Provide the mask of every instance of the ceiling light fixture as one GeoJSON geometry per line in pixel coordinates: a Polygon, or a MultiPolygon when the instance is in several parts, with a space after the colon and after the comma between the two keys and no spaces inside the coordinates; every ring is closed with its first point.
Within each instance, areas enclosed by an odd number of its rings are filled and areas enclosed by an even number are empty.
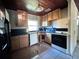
{"type": "Polygon", "coordinates": [[[36,12],[40,12],[44,10],[44,8],[39,4],[39,0],[27,0],[27,3],[26,8],[29,10],[36,12]]]}

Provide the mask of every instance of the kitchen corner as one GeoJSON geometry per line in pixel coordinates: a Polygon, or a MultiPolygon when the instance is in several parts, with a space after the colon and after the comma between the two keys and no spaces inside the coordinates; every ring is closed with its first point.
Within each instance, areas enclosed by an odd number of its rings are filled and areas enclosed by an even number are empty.
{"type": "Polygon", "coordinates": [[[68,35],[69,35],[68,32],[68,28],[55,28],[48,26],[50,27],[44,27],[44,30],[42,27],[40,30],[38,33],[39,33],[40,41],[41,42],[45,42],[49,44],[50,44],[50,46],[59,50],[65,53],[69,54],[69,40],[70,42],[68,35]]]}

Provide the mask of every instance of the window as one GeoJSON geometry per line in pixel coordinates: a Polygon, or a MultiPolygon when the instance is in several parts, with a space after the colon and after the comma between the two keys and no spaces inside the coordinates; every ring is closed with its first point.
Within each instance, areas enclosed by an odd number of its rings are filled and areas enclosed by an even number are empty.
{"type": "Polygon", "coordinates": [[[39,27],[39,23],[40,17],[35,15],[28,14],[28,27],[27,31],[37,31],[39,27]]]}
{"type": "Polygon", "coordinates": [[[38,21],[36,20],[28,20],[28,31],[37,31],[38,29],[38,21]]]}

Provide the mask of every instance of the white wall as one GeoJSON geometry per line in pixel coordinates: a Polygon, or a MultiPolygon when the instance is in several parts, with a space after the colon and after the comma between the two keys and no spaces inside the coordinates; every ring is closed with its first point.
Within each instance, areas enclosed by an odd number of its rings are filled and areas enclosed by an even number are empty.
{"type": "Polygon", "coordinates": [[[68,19],[70,20],[69,26],[70,24],[69,28],[70,38],[70,51],[71,55],[72,55],[77,44],[77,19],[76,21],[77,17],[76,19],[78,11],[76,6],[74,0],[68,0],[68,17],[69,15],[68,19]]]}

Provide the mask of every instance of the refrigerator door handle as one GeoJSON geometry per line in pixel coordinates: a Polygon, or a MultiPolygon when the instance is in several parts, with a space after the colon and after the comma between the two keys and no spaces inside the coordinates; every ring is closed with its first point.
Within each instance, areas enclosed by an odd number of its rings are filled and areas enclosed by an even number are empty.
{"type": "Polygon", "coordinates": [[[7,47],[7,43],[2,47],[2,51],[7,47]]]}

